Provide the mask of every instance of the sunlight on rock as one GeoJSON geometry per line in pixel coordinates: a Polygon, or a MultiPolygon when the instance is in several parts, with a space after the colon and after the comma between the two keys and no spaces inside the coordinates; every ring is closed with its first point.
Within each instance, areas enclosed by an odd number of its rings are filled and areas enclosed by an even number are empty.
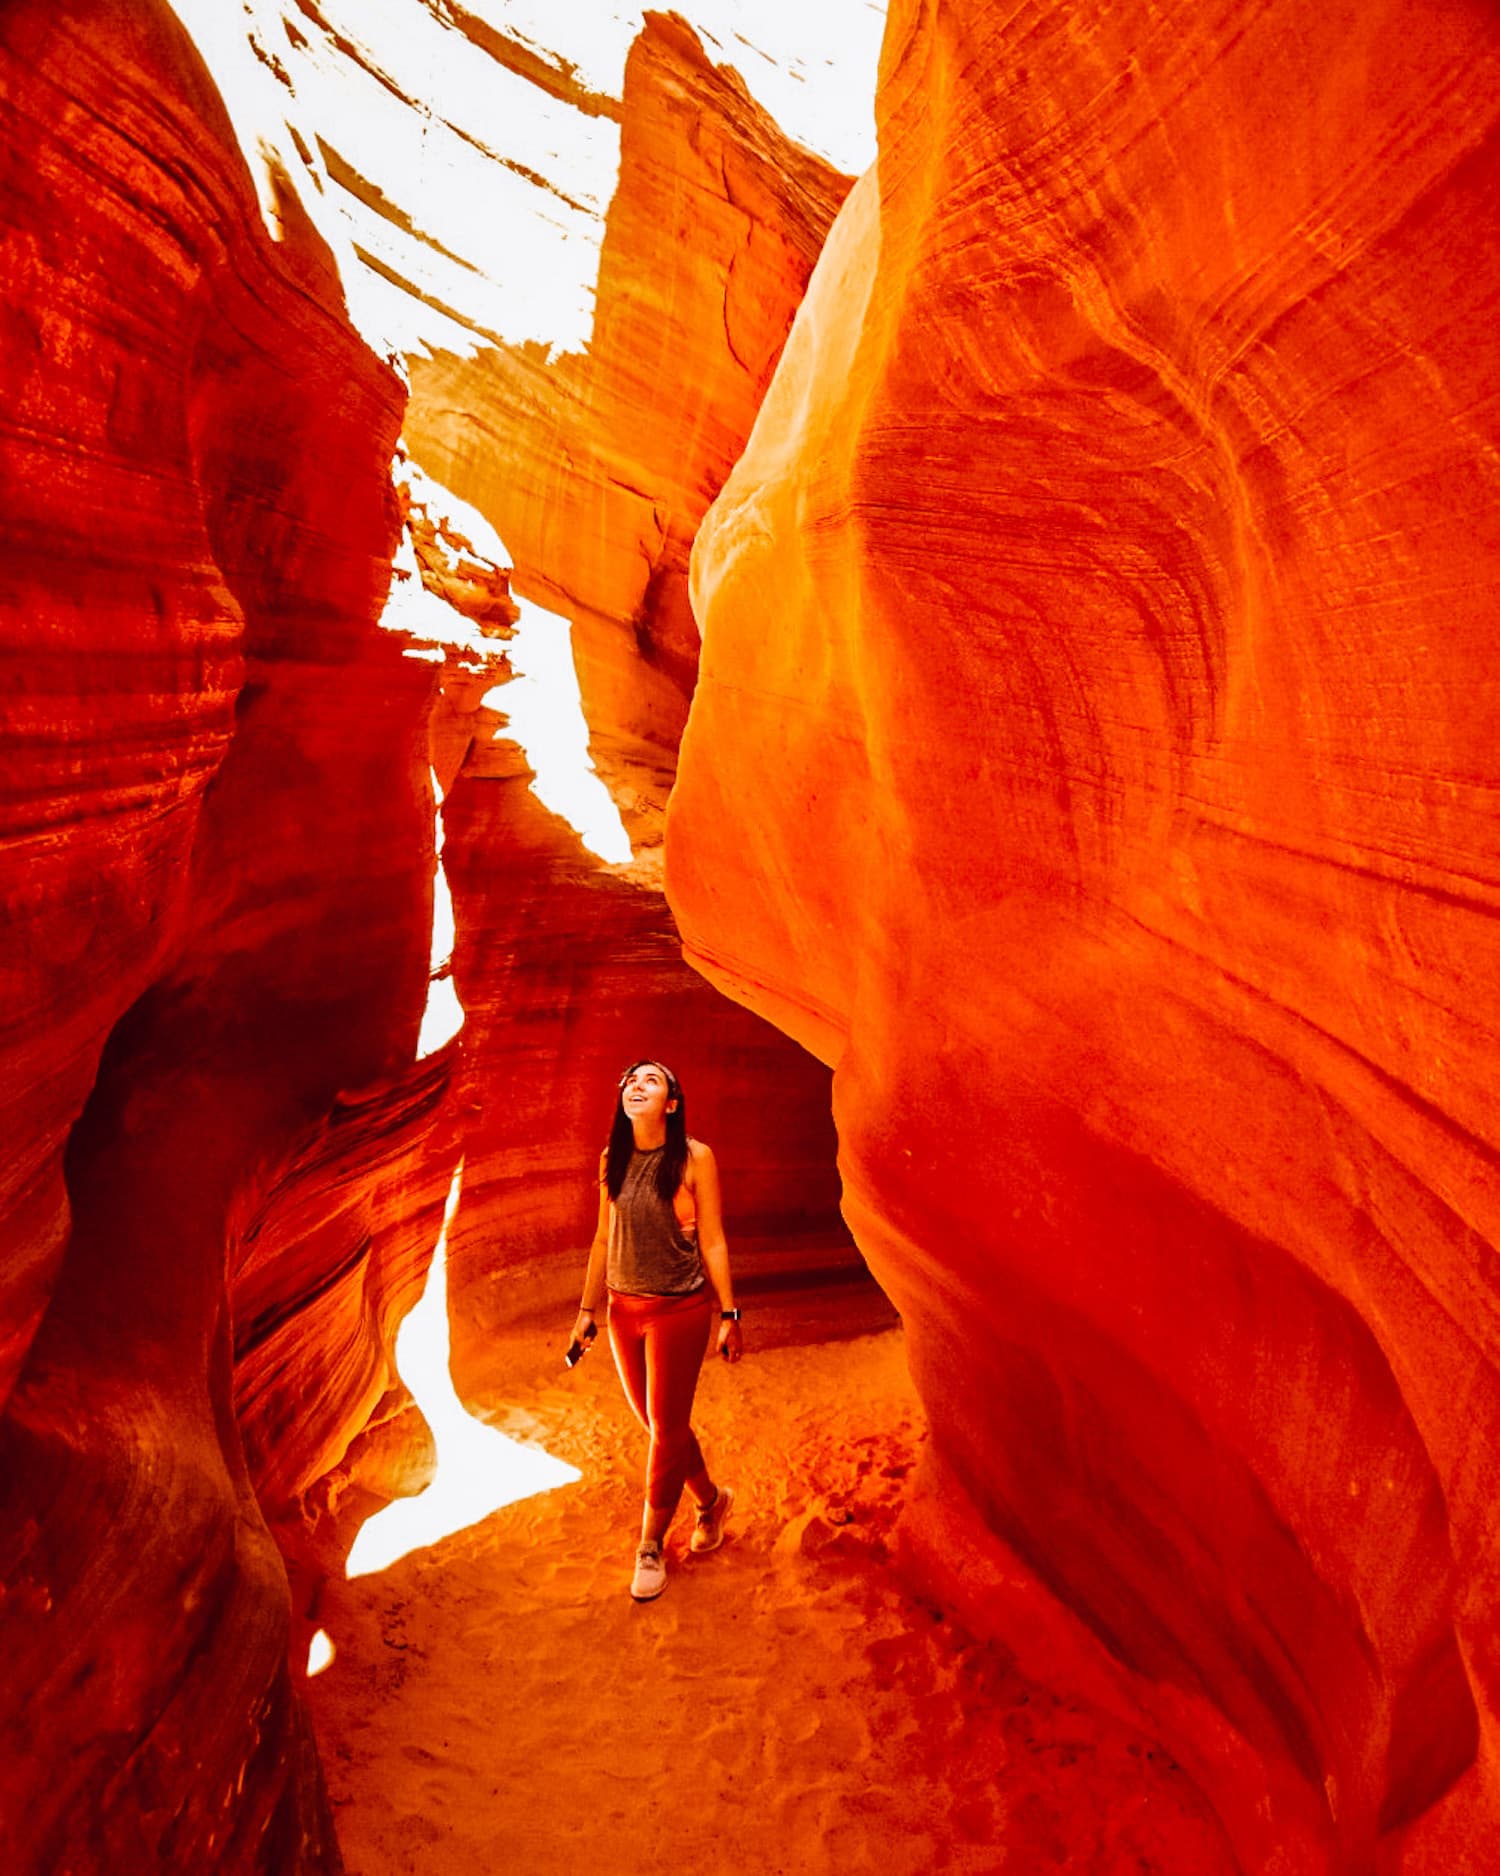
{"type": "MultiPolygon", "coordinates": [[[[852,174],[866,168],[876,155],[873,102],[886,9],[885,0],[682,0],[672,9],[690,22],[714,60],[737,68],[752,95],[790,135],[852,174]]],[[[642,28],[646,7],[602,0],[590,6],[559,7],[556,0],[471,0],[486,17],[513,34],[549,48],[568,64],[575,82],[615,99],[622,93],[627,52],[642,28]]]]}
{"type": "Polygon", "coordinates": [[[267,226],[278,234],[273,171],[295,178],[299,196],[336,255],[351,318],[374,349],[391,355],[431,348],[472,352],[483,335],[579,350],[589,337],[604,215],[619,169],[619,127],[612,119],[589,115],[481,54],[419,0],[325,0],[319,16],[270,0],[226,8],[216,0],[172,0],[225,98],[243,149],[259,154],[256,179],[267,226]],[[504,123],[503,150],[493,143],[495,122],[504,123]]]}
{"type": "MultiPolygon", "coordinates": [[[[483,704],[508,719],[508,735],[519,744],[534,775],[532,790],[546,807],[569,823],[589,850],[611,864],[630,864],[633,851],[615,802],[594,769],[572,647],[570,620],[513,594],[521,619],[503,646],[511,676],[485,693],[483,704]]],[[[416,642],[403,655],[441,659],[447,650],[459,654],[472,670],[500,657],[501,646],[423,584],[409,525],[398,542],[381,628],[416,642]]],[[[392,476],[445,534],[465,540],[479,564],[509,570],[513,557],[494,527],[475,509],[398,453],[392,476]]],[[[433,953],[434,982],[428,1010],[446,1000],[437,975],[451,949],[451,904],[439,859],[434,911],[435,929],[446,919],[447,951],[433,953]]],[[[437,847],[441,854],[442,828],[439,816],[437,847]]]]}
{"type": "Polygon", "coordinates": [[[435,1480],[418,1497],[397,1500],[366,1522],[351,1549],[345,1573],[350,1579],[380,1571],[401,1558],[471,1526],[518,1499],[579,1480],[580,1472],[539,1449],[516,1442],[471,1416],[456,1397],[449,1371],[450,1338],[447,1307],[446,1250],[448,1229],[457,1206],[462,1180],[462,1163],[450,1186],[443,1224],[423,1296],[399,1330],[395,1350],[397,1370],[431,1430],[438,1454],[435,1480]]]}
{"type": "MultiPolygon", "coordinates": [[[[469,654],[478,659],[496,655],[501,647],[488,641],[469,620],[424,585],[409,523],[404,526],[392,556],[390,585],[379,623],[380,629],[416,641],[404,654],[442,663],[446,649],[469,654]]],[[[397,463],[392,464],[393,481],[397,481],[397,463]]]]}
{"type": "Polygon", "coordinates": [[[463,1027],[464,1013],[452,978],[452,961],[455,933],[453,903],[442,861],[444,829],[441,811],[444,795],[435,772],[430,772],[435,802],[435,871],[433,901],[433,918],[429,967],[429,989],[418,1040],[417,1060],[425,1059],[455,1037],[463,1027]]]}
{"type": "Polygon", "coordinates": [[[510,569],[514,561],[507,546],[486,516],[415,461],[404,439],[392,464],[392,476],[403,492],[408,509],[424,514],[437,532],[463,543],[464,557],[497,569],[510,569]]]}
{"type": "Polygon", "coordinates": [[[429,965],[430,975],[435,978],[451,970],[456,931],[453,901],[441,857],[445,838],[441,813],[444,794],[434,770],[430,772],[437,814],[435,840],[437,863],[434,884],[433,921],[429,965]]]}
{"type": "Polygon", "coordinates": [[[522,617],[509,651],[515,679],[485,695],[484,704],[507,714],[510,733],[521,746],[535,775],[531,788],[544,805],[570,823],[588,849],[611,864],[629,864],[633,852],[616,805],[594,769],[572,650],[570,621],[518,596],[522,617]]]}
{"type": "Polygon", "coordinates": [[[312,1678],[323,1672],[335,1659],[336,1651],[331,1639],[325,1630],[320,1629],[313,1636],[310,1643],[307,1667],[307,1677],[312,1678]]]}
{"type": "MultiPolygon", "coordinates": [[[[627,54],[643,25],[644,7],[614,4],[561,8],[552,0],[472,0],[463,22],[420,0],[322,0],[316,9],[287,0],[170,0],[213,75],[253,169],[263,216],[274,238],[281,239],[280,196],[290,181],[337,262],[350,317],[373,348],[390,357],[446,350],[465,357],[496,340],[543,345],[552,356],[590,345],[605,215],[616,188],[620,156],[618,111],[627,54]]],[[[875,157],[873,98],[885,9],[880,0],[697,0],[682,8],[715,60],[737,68],[754,96],[792,136],[854,173],[875,157]]]]}
{"type": "Polygon", "coordinates": [[[437,1052],[458,1034],[464,1024],[464,1013],[450,974],[446,973],[431,980],[420,1029],[416,1058],[420,1061],[437,1052]]]}
{"type": "MultiPolygon", "coordinates": [[[[277,176],[295,177],[303,170],[286,117],[288,98],[271,62],[258,52],[257,28],[218,0],[167,0],[207,66],[221,97],[253,179],[263,220],[272,238],[279,241],[282,235],[277,176]]],[[[334,212],[322,199],[320,190],[300,189],[298,193],[319,231],[337,250],[348,244],[334,212]]],[[[348,271],[345,254],[338,254],[341,273],[348,271]]]]}

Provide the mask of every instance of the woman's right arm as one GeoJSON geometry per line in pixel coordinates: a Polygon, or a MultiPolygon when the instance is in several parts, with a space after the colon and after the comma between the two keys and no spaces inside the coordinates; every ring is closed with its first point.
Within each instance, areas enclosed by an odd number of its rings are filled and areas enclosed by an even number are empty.
{"type": "Polygon", "coordinates": [[[599,1205],[596,1231],[590,1249],[579,1310],[573,1330],[573,1339],[581,1344],[587,1342],[589,1329],[603,1311],[606,1294],[605,1280],[609,1224],[610,1199],[604,1180],[604,1162],[601,1156],[599,1187],[599,1205]]]}

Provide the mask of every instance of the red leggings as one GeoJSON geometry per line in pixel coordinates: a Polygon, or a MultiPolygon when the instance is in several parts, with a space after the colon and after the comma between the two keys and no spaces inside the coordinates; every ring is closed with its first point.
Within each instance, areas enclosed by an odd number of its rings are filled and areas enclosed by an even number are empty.
{"type": "Polygon", "coordinates": [[[646,1499],[651,1508],[674,1511],[687,1481],[702,1486],[704,1500],[712,1496],[702,1453],[690,1423],[695,1390],[706,1349],[711,1318],[709,1285],[687,1295],[637,1295],[611,1291],[608,1327],[616,1364],[627,1399],[650,1436],[646,1499]]]}

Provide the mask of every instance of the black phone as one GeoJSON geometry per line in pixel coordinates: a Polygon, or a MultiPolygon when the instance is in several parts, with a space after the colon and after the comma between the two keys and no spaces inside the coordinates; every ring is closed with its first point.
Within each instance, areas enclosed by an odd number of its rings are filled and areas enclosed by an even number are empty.
{"type": "Polygon", "coordinates": [[[597,1336],[597,1325],[591,1323],[585,1333],[585,1340],[580,1343],[576,1338],[571,1341],[565,1355],[565,1362],[569,1369],[574,1368],[587,1350],[587,1346],[597,1336]]]}

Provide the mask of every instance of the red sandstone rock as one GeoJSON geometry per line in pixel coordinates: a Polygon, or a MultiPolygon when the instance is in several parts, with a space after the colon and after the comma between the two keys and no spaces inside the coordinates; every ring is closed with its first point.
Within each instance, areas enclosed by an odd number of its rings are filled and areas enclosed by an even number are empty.
{"type": "Polygon", "coordinates": [[[514,556],[516,588],[569,616],[591,742],[644,860],[628,875],[602,869],[527,791],[528,772],[513,743],[479,734],[444,808],[457,921],[456,981],[467,1013],[464,1046],[465,1181],[450,1243],[456,1374],[475,1395],[495,1386],[493,1331],[534,1322],[539,1352],[556,1359],[547,1325],[568,1314],[593,1226],[591,1184],[615,1078],[628,1059],[657,1051],[685,1077],[696,1126],[720,1153],[739,1272],[762,1308],[761,1333],[797,1335],[834,1312],[844,1328],[881,1319],[886,1306],[864,1279],[839,1217],[826,1071],[762,1023],[737,1013],[683,966],[670,914],[646,880],[693,678],[697,640],[686,597],[687,552],[699,519],[744,444],[822,239],[849,181],[783,136],[730,69],[713,66],[682,19],[651,13],[626,66],[620,182],[607,219],[591,351],[547,364],[533,347],[496,350],[471,361],[414,359],[406,434],[414,459],[493,522],[514,556]]]}
{"type": "Polygon", "coordinates": [[[692,30],[676,15],[649,13],[627,63],[622,107],[620,181],[607,216],[591,348],[549,363],[537,346],[495,348],[471,360],[413,358],[406,435],[416,461],[493,522],[514,557],[517,590],[572,620],[575,655],[596,762],[620,802],[636,846],[655,842],[694,679],[698,641],[687,598],[687,561],[699,520],[744,446],[808,277],[849,180],[784,136],[730,69],[710,64],[692,30]]]}
{"type": "Polygon", "coordinates": [[[0,1426],[0,1632],[8,1696],[0,1723],[0,1808],[14,1869],[312,1870],[338,1867],[298,1696],[287,1673],[288,1580],[256,1498],[289,1507],[389,1390],[389,1333],[418,1287],[433,1234],[428,1174],[397,1191],[436,1123],[446,1064],[412,1065],[427,979],[433,849],[426,729],[434,677],[378,627],[399,519],[388,476],[403,390],[346,325],[331,265],[286,195],[282,245],[272,246],[219,103],[166,7],[8,6],[0,22],[4,107],[7,649],[16,740],[4,796],[8,916],[19,943],[5,1059],[5,1204],[21,1253],[3,1259],[7,1408],[0,1426]]]}
{"type": "Polygon", "coordinates": [[[516,1350],[518,1326],[530,1330],[528,1381],[559,1363],[558,1326],[570,1322],[596,1217],[595,1180],[621,1069],[644,1054],[661,1055],[683,1079],[692,1132],[712,1143],[721,1168],[737,1291],[752,1316],[756,1345],[870,1328],[889,1320],[889,1309],[867,1277],[841,1222],[827,1071],[764,1021],[728,1003],[682,962],[679,939],[659,890],[601,866],[528,790],[528,773],[507,744],[475,755],[445,802],[445,863],[456,906],[455,978],[466,1016],[458,1106],[464,1123],[465,1181],[448,1242],[454,1374],[461,1393],[492,1401],[504,1379],[498,1344],[516,1350]]]}
{"type": "Polygon", "coordinates": [[[1131,1672],[1123,1681],[1214,1795],[1247,1869],[1488,1868],[1500,1825],[1500,1326],[1494,1306],[1497,1115],[1495,523],[1500,50],[1490,9],[1385,1],[1337,16],[1306,9],[994,8],[893,5],[879,95],[881,159],[842,210],[747,451],[700,533],[693,573],[705,648],[668,835],[668,885],[690,954],[712,979],[834,1061],[847,1215],[909,1330],[947,1504],[973,1507],[946,1554],[973,1583],[1011,1547],[1131,1672]]]}
{"type": "MultiPolygon", "coordinates": [[[[388,478],[403,392],[345,321],[334,267],[283,187],[280,244],[269,242],[220,103],[167,10],[72,2],[10,7],[0,28],[4,131],[7,633],[14,752],[0,797],[17,1027],[4,1041],[0,1286],[0,1633],[11,1696],[0,1716],[0,1802],[20,1868],[310,1870],[338,1865],[293,1678],[312,1592],[349,1537],[348,1505],[419,1482],[429,1449],[390,1361],[394,1329],[420,1288],[464,1126],[473,1124],[472,1166],[455,1240],[490,1314],[538,1273],[536,1311],[575,1288],[591,1162],[617,1057],[644,1045],[671,1051],[698,1094],[697,1125],[721,1143],[738,1243],[796,1228],[800,1259],[763,1255],[750,1291],[860,1293],[860,1321],[876,1306],[834,1216],[826,1074],[762,1023],[729,1013],[682,964],[660,894],[592,866],[517,780],[494,782],[486,692],[506,673],[507,577],[408,491],[396,593],[441,598],[467,623],[378,630],[403,512],[388,478]],[[447,1100],[455,1047],[414,1062],[428,976],[434,855],[429,763],[444,787],[468,764],[452,814],[467,895],[457,964],[475,1001],[464,1112],[447,1100]],[[539,1107],[536,1044],[577,1090],[572,1106],[539,1107]],[[555,971],[577,924],[571,983],[555,971]]],[[[793,151],[679,27],[659,23],[645,52],[684,69],[634,80],[635,95],[670,92],[666,161],[640,156],[610,234],[637,255],[692,135],[702,135],[719,193],[701,268],[670,243],[680,321],[654,334],[618,260],[600,314],[605,369],[587,383],[592,452],[619,473],[646,384],[671,419],[639,454],[669,519],[631,625],[672,696],[651,758],[669,766],[692,666],[682,573],[691,529],[741,444],[840,186],[830,171],[793,151]]],[[[615,749],[637,745],[653,684],[622,667],[595,698],[599,735],[615,749]]]]}
{"type": "Polygon", "coordinates": [[[404,472],[403,507],[424,589],[476,625],[482,635],[497,640],[497,654],[511,634],[520,612],[509,592],[509,568],[501,568],[464,536],[445,510],[443,495],[403,455],[398,458],[404,472]]]}

